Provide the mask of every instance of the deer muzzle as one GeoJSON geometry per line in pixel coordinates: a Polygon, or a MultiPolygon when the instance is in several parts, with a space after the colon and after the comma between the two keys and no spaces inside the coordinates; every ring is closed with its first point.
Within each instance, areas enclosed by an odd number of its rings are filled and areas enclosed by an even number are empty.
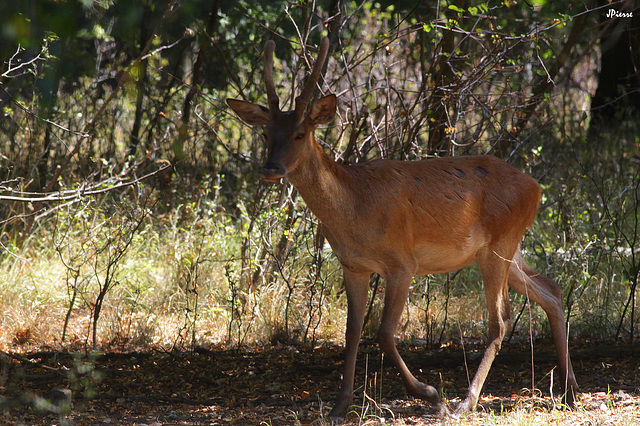
{"type": "Polygon", "coordinates": [[[281,178],[286,177],[286,168],[282,164],[270,162],[267,162],[263,168],[262,172],[262,176],[263,180],[267,183],[271,183],[271,184],[279,182],[281,178]]]}

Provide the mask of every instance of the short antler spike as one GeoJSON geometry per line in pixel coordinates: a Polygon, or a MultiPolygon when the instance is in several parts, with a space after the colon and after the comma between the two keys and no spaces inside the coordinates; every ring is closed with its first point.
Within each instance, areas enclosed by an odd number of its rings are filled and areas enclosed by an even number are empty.
{"type": "Polygon", "coordinates": [[[273,40],[269,40],[265,43],[264,52],[264,77],[267,95],[268,104],[271,115],[280,110],[279,109],[279,100],[276,93],[273,75],[273,59],[275,47],[275,43],[273,40]]]}
{"type": "Polygon", "coordinates": [[[296,105],[295,112],[298,119],[302,118],[305,112],[310,99],[312,95],[323,68],[329,49],[329,40],[327,37],[323,37],[320,43],[318,55],[313,67],[311,74],[307,80],[301,93],[296,99],[296,105]]]}

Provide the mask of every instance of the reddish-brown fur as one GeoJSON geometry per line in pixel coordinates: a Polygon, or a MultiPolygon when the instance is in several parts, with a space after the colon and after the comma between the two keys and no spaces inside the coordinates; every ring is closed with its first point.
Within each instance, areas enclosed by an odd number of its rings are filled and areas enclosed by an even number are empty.
{"type": "MultiPolygon", "coordinates": [[[[269,100],[275,111],[244,101],[228,100],[229,105],[247,124],[264,126],[269,152],[263,173],[266,181],[273,182],[285,177],[293,184],[322,225],[323,232],[343,267],[348,304],[345,369],[341,390],[330,416],[335,422],[343,418],[352,400],[356,355],[363,322],[371,273],[379,273],[387,280],[384,309],[378,334],[380,346],[397,367],[409,393],[446,409],[435,388],[417,380],[408,369],[396,349],[394,336],[414,275],[454,271],[475,262],[479,265],[483,277],[489,315],[489,343],[466,397],[458,406],[458,412],[474,409],[491,365],[498,351],[510,321],[508,285],[542,305],[548,315],[555,341],[567,404],[573,404],[577,386],[568,352],[561,288],[557,283],[535,272],[523,259],[519,251],[519,244],[527,228],[534,221],[540,197],[540,188],[535,180],[501,160],[491,156],[450,157],[420,161],[401,161],[379,160],[349,166],[337,164],[323,152],[313,136],[315,128],[332,120],[336,109],[336,98],[331,94],[315,102],[307,114],[302,114],[303,108],[288,112],[279,111],[276,99],[269,100]]],[[[323,64],[329,41],[324,41],[314,72],[323,64]]],[[[267,87],[274,87],[268,72],[267,87]]],[[[305,106],[308,99],[300,99],[300,105],[305,106]]],[[[311,93],[306,84],[304,93],[311,93]]]]}

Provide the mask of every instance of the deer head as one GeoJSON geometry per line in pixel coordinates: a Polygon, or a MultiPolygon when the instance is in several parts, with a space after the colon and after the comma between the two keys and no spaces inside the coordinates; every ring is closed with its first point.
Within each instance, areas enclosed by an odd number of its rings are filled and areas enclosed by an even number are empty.
{"type": "Polygon", "coordinates": [[[311,74],[307,80],[300,95],[295,100],[295,110],[281,112],[273,78],[273,55],[276,43],[271,40],[267,41],[264,48],[264,78],[267,95],[268,107],[241,100],[227,99],[228,104],[244,122],[250,125],[264,127],[264,136],[267,143],[267,158],[262,171],[262,176],[267,183],[275,183],[295,170],[312,152],[316,144],[313,133],[317,125],[329,123],[335,115],[336,109],[336,97],[332,94],[315,101],[307,113],[307,108],[327,56],[329,45],[328,37],[324,37],[320,44],[318,57],[315,62],[311,74]]]}

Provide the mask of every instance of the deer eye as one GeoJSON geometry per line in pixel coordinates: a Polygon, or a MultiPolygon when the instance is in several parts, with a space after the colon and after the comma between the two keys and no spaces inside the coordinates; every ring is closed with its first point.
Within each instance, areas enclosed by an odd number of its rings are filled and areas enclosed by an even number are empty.
{"type": "Polygon", "coordinates": [[[298,133],[295,135],[295,139],[297,140],[301,140],[304,139],[305,135],[304,133],[298,133]]]}

